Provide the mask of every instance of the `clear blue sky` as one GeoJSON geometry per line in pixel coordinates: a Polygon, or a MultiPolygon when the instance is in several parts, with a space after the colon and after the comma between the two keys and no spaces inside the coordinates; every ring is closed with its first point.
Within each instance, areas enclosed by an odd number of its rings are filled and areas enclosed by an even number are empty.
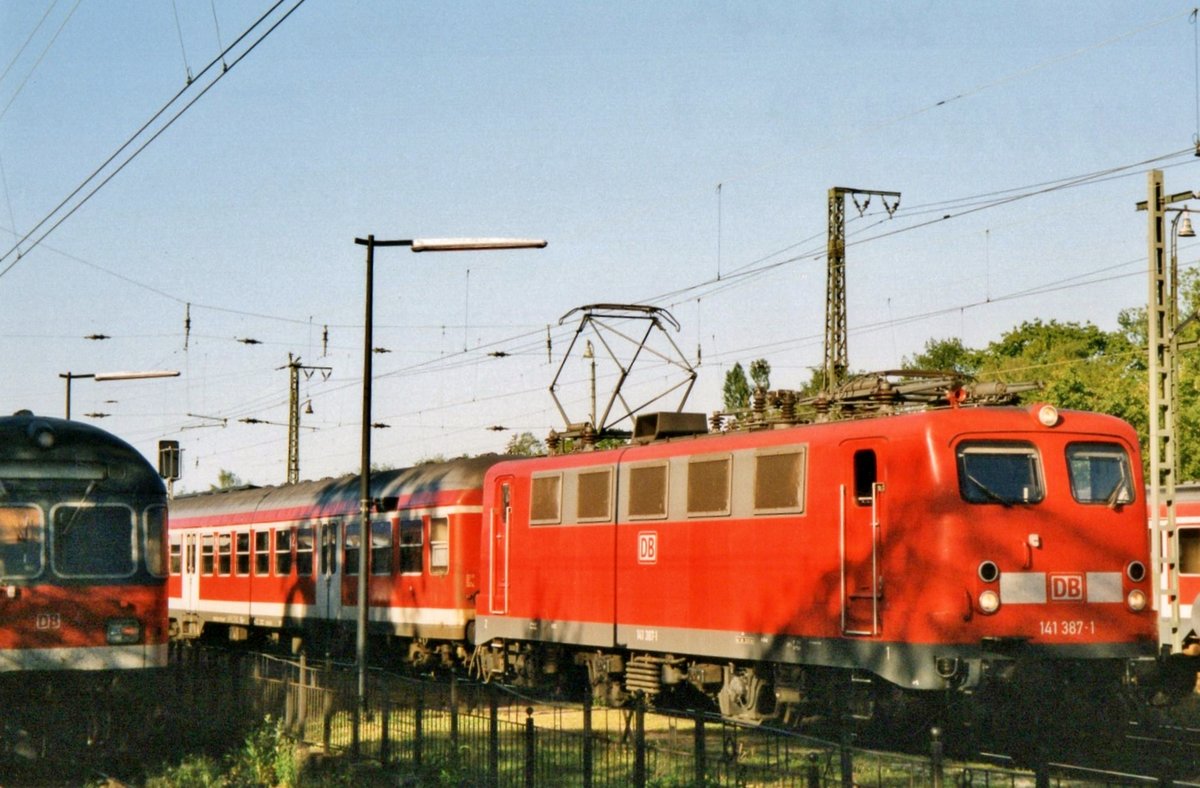
{"type": "MultiPolygon", "coordinates": [[[[280,483],[286,474],[286,427],[238,423],[245,416],[286,424],[288,353],[333,370],[301,385],[313,408],[300,443],[304,478],[353,471],[358,466],[364,254],[354,237],[523,236],[549,239],[543,251],[433,255],[381,249],[376,268],[376,343],[375,421],[374,458],[397,467],[431,456],[501,450],[511,433],[488,431],[492,424],[541,436],[563,424],[547,390],[576,322],[558,327],[559,317],[583,304],[642,302],[667,307],[683,326],[673,338],[701,371],[688,409],[716,410],[724,374],[732,363],[766,357],[775,387],[800,386],[823,357],[826,194],[831,186],[901,191],[901,209],[885,222],[876,203],[848,228],[849,356],[854,369],[892,368],[936,337],[982,346],[1026,319],[1087,321],[1113,329],[1119,311],[1146,302],[1146,218],[1133,205],[1146,197],[1146,161],[1188,150],[1197,134],[1196,29],[1186,5],[1156,2],[415,3],[306,1],[270,35],[215,82],[204,67],[272,5],[261,1],[0,0],[0,254],[1,409],[63,414],[63,373],[178,368],[177,380],[72,384],[73,416],[107,411],[99,423],[151,454],[160,437],[182,441],[186,489],[206,489],[225,468],[254,483],[280,483]],[[207,93],[35,248],[57,206],[180,90],[165,118],[208,87],[207,93]],[[1111,169],[1118,177],[971,212],[969,199],[1111,169]],[[1010,298],[1058,282],[1073,286],[1010,298]]],[[[1159,159],[1171,192],[1200,187],[1195,156],[1159,159]]],[[[587,368],[566,369],[560,395],[577,420],[587,413],[587,368]]],[[[1180,261],[1193,264],[1197,251],[1185,243],[1180,261]]],[[[647,388],[667,380],[650,367],[647,388]]]]}

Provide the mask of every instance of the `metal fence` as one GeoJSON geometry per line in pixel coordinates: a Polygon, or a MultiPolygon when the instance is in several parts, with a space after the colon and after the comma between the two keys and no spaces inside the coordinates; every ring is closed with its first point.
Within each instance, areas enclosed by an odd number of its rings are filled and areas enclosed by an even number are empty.
{"type": "Polygon", "coordinates": [[[359,709],[356,672],[343,666],[289,661],[258,655],[217,652],[188,647],[178,652],[176,688],[195,725],[213,724],[227,730],[232,723],[252,724],[270,715],[299,740],[328,753],[348,753],[409,772],[423,784],[513,786],[944,786],[1113,786],[1159,784],[1141,777],[1048,766],[1038,772],[946,762],[940,740],[931,739],[927,757],[907,756],[856,748],[850,740],[835,744],[786,730],[741,726],[700,712],[678,715],[657,713],[641,703],[622,709],[536,702],[506,688],[454,679],[420,680],[379,672],[370,673],[365,709],[359,709]]]}

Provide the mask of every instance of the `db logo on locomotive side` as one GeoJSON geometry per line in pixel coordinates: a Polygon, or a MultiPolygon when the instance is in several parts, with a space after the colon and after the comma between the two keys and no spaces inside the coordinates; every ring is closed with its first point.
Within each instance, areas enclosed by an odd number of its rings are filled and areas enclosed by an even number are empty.
{"type": "Polygon", "coordinates": [[[1086,593],[1086,588],[1083,574],[1049,574],[1048,579],[1050,601],[1084,601],[1086,593]]]}

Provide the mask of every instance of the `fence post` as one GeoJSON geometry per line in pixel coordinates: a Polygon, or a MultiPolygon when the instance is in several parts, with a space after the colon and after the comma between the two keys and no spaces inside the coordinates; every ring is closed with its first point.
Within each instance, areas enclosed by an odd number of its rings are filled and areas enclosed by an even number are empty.
{"type": "Polygon", "coordinates": [[[944,775],[943,772],[943,763],[944,745],[941,739],[942,730],[938,727],[933,727],[930,732],[931,736],[931,754],[932,788],[942,788],[944,775]]]}
{"type": "Polygon", "coordinates": [[[532,707],[526,707],[525,742],[525,784],[527,788],[531,788],[535,785],[536,757],[535,731],[532,707]]]}
{"type": "Polygon", "coordinates": [[[449,690],[450,696],[449,702],[450,708],[450,737],[452,757],[457,759],[459,751],[458,746],[458,686],[456,674],[452,673],[450,677],[450,686],[449,690]]]}
{"type": "Polygon", "coordinates": [[[814,752],[808,754],[807,777],[807,788],[820,788],[821,784],[821,780],[819,764],[819,755],[814,752]]]}
{"type": "Polygon", "coordinates": [[[418,692],[416,703],[414,726],[413,759],[414,769],[419,772],[422,767],[423,761],[423,715],[425,702],[424,699],[424,691],[422,687],[418,692]]]}
{"type": "Polygon", "coordinates": [[[841,776],[841,784],[848,786],[854,785],[853,774],[853,756],[851,749],[852,735],[849,730],[843,730],[841,738],[840,754],[841,776]]]}
{"type": "Polygon", "coordinates": [[[390,761],[390,742],[389,733],[391,710],[390,695],[386,692],[382,692],[381,705],[382,724],[380,740],[380,761],[386,767],[390,761]]]}
{"type": "Polygon", "coordinates": [[[302,652],[300,655],[299,668],[299,691],[296,706],[296,713],[295,726],[303,738],[303,733],[306,729],[307,717],[307,690],[308,678],[306,658],[306,654],[302,652]]]}
{"type": "Polygon", "coordinates": [[[326,688],[322,693],[323,704],[322,735],[323,750],[324,754],[329,755],[331,751],[332,725],[334,714],[334,704],[332,701],[332,690],[326,688]]]}
{"type": "Polygon", "coordinates": [[[634,784],[640,788],[644,788],[647,779],[646,768],[645,706],[644,694],[639,692],[635,698],[635,757],[634,784]]]}
{"type": "Polygon", "coordinates": [[[593,753],[592,720],[592,693],[590,688],[584,693],[583,708],[583,750],[582,754],[583,788],[591,788],[593,783],[593,753]]]}
{"type": "Polygon", "coordinates": [[[488,771],[488,784],[492,786],[499,786],[499,759],[498,700],[494,687],[489,693],[489,738],[488,771]]]}
{"type": "Polygon", "coordinates": [[[706,743],[705,726],[703,714],[700,710],[693,710],[694,730],[694,772],[693,783],[702,788],[706,782],[706,743]]]}

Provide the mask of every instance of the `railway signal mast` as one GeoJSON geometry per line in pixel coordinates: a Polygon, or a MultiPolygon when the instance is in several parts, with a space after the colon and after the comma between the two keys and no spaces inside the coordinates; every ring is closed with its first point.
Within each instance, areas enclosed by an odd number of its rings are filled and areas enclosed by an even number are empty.
{"type": "Polygon", "coordinates": [[[1152,587],[1160,597],[1154,606],[1159,612],[1159,641],[1173,652],[1180,652],[1186,628],[1182,625],[1178,573],[1179,545],[1176,523],[1176,486],[1178,482],[1179,462],[1177,443],[1178,397],[1177,390],[1181,328],[1196,318],[1195,314],[1179,322],[1179,285],[1177,255],[1177,238],[1195,236],[1186,207],[1169,207],[1198,197],[1196,193],[1188,191],[1168,195],[1163,192],[1163,171],[1155,169],[1148,174],[1148,200],[1137,203],[1137,209],[1148,212],[1149,294],[1148,305],[1149,445],[1150,457],[1149,500],[1152,542],[1152,587]],[[1176,213],[1170,224],[1170,248],[1168,257],[1165,218],[1167,212],[1176,213]]]}
{"type": "Polygon", "coordinates": [[[838,187],[832,187],[828,194],[827,298],[825,329],[823,391],[828,395],[833,393],[844,380],[848,367],[846,315],[845,258],[845,197],[850,196],[861,217],[868,208],[871,196],[879,196],[890,218],[898,208],[901,194],[897,192],[838,187]],[[860,205],[858,198],[861,196],[866,198],[860,205]]]}

